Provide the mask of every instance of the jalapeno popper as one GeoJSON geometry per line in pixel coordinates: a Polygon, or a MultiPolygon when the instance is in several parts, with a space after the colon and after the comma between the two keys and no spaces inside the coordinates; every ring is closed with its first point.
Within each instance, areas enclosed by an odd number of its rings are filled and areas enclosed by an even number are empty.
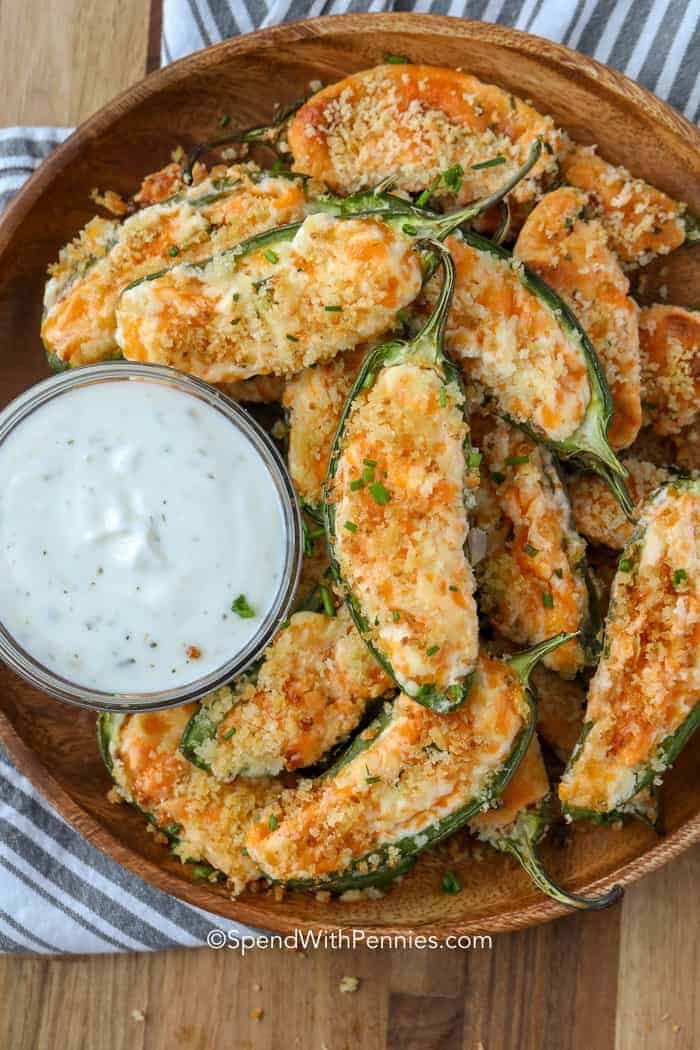
{"type": "MultiPolygon", "coordinates": [[[[575,524],[578,531],[593,543],[600,544],[615,550],[620,550],[629,542],[635,525],[621,510],[602,480],[594,475],[583,473],[568,479],[567,487],[575,524]]],[[[623,461],[628,473],[628,486],[634,505],[633,516],[637,516],[648,498],[654,491],[671,478],[671,472],[665,468],[631,456],[626,456],[623,461]]]]}
{"type": "Polygon", "coordinates": [[[500,806],[476,817],[469,824],[470,831],[499,851],[513,855],[537,887],[554,900],[568,907],[583,910],[598,910],[610,906],[622,897],[622,889],[619,885],[597,897],[587,897],[567,891],[548,874],[538,850],[538,845],[545,837],[552,819],[552,804],[550,784],[537,738],[533,737],[527,752],[500,799],[500,806]]]}
{"type": "Polygon", "coordinates": [[[539,138],[546,147],[528,177],[515,187],[511,195],[515,202],[530,203],[557,174],[557,157],[563,137],[551,120],[517,97],[457,70],[426,65],[384,64],[346,78],[317,92],[297,111],[286,133],[295,169],[321,179],[335,192],[352,193],[394,175],[396,188],[416,194],[434,185],[437,193],[461,204],[492,192],[524,162],[534,141],[539,138]]]}
{"type": "Polygon", "coordinates": [[[613,585],[602,660],[591,682],[583,733],[558,790],[565,811],[571,818],[616,819],[625,803],[642,788],[658,783],[694,730],[700,718],[700,481],[674,480],[662,488],[646,506],[629,545],[624,550],[613,585]]]}
{"type": "Polygon", "coordinates": [[[257,670],[206,699],[195,713],[183,735],[181,750],[188,760],[214,774],[218,780],[230,781],[239,776],[259,777],[316,765],[352,733],[361,721],[371,701],[392,691],[392,682],[368,651],[345,608],[336,611],[331,603],[327,612],[298,612],[292,616],[288,626],[280,631],[257,670]]]}
{"type": "Polygon", "coordinates": [[[495,193],[448,216],[437,216],[388,193],[374,192],[343,199],[326,198],[313,205],[320,210],[300,223],[287,224],[196,264],[183,264],[131,284],[122,294],[119,302],[117,339],[126,358],[175,366],[213,382],[229,382],[260,374],[290,374],[385,334],[395,324],[397,312],[415,299],[424,280],[420,257],[413,248],[416,240],[426,236],[443,236],[497,201],[534,165],[540,150],[537,142],[524,166],[495,193]]]}
{"type": "Polygon", "coordinates": [[[502,662],[481,654],[469,702],[446,719],[401,694],[357,740],[327,775],[288,792],[251,827],[246,843],[251,859],[263,869],[267,877],[298,889],[321,888],[342,891],[392,879],[408,870],[419,853],[457,830],[501,795],[527,751],[533,734],[534,710],[527,688],[527,677],[539,655],[562,640],[551,639],[535,651],[502,662]]]}
{"type": "Polygon", "coordinates": [[[665,255],[688,241],[698,240],[697,224],[687,213],[685,204],[674,200],[641,179],[633,177],[624,167],[617,167],[597,156],[595,146],[576,146],[562,154],[560,161],[562,174],[566,182],[591,194],[595,213],[599,217],[607,232],[610,246],[625,266],[643,265],[657,255],[665,255]]]}
{"type": "Polygon", "coordinates": [[[640,311],[640,342],[645,420],[661,435],[677,434],[685,427],[694,422],[700,412],[700,312],[687,310],[680,307],[656,304],[640,311]]]}
{"type": "Polygon", "coordinates": [[[567,497],[551,454],[518,429],[500,420],[474,418],[475,440],[483,455],[481,477],[472,520],[472,537],[483,534],[481,551],[471,553],[479,591],[479,609],[503,636],[519,644],[533,644],[560,632],[580,632],[579,638],[549,653],[544,659],[547,666],[571,677],[597,654],[597,612],[587,579],[585,544],[573,527],[567,497]]]}
{"type": "Polygon", "coordinates": [[[434,241],[444,272],[442,292],[427,323],[413,340],[388,343],[373,350],[363,362],[340,421],[329,463],[324,505],[330,559],[358,628],[379,661],[406,694],[442,712],[463,703],[478,654],[478,630],[472,570],[464,550],[468,532],[466,494],[479,483],[476,469],[469,466],[469,431],[458,374],[442,351],[444,329],[454,281],[454,268],[448,252],[434,241]]]}
{"type": "Polygon", "coordinates": [[[320,508],[323,482],[325,478],[334,437],[345,402],[355,380],[361,364],[370,348],[360,347],[353,351],[341,354],[332,360],[304,370],[286,384],[283,401],[287,414],[289,429],[288,467],[297,493],[305,505],[312,508],[320,508]]]}
{"type": "Polygon", "coordinates": [[[302,215],[306,201],[303,181],[269,175],[244,165],[229,168],[225,177],[205,180],[161,203],[139,210],[120,225],[93,219],[77,240],[62,251],[45,289],[42,337],[52,367],[58,369],[93,363],[122,353],[116,341],[116,308],[120,293],[129,283],[172,263],[175,259],[194,260],[227,248],[260,231],[297,219],[302,215]]]}
{"type": "Polygon", "coordinates": [[[514,254],[533,269],[568,305],[583,327],[603,366],[613,401],[613,414],[607,435],[613,448],[627,447],[634,441],[640,428],[642,416],[641,399],[638,308],[628,294],[629,284],[614,253],[610,250],[604,227],[600,222],[587,216],[590,199],[589,195],[570,187],[563,187],[546,195],[527,218],[514,248],[514,254]]]}
{"type": "Polygon", "coordinates": [[[233,892],[238,893],[261,874],[244,849],[247,832],[258,811],[279,795],[283,786],[273,779],[241,781],[231,785],[220,784],[210,775],[191,766],[179,752],[180,737],[195,708],[191,704],[165,711],[133,715],[101,714],[98,719],[98,741],[103,758],[114,781],[118,796],[136,807],[169,838],[174,853],[183,860],[202,861],[211,866],[206,871],[213,874],[213,868],[225,875],[233,892]]]}
{"type": "MultiPolygon", "coordinates": [[[[468,384],[470,403],[488,402],[490,408],[530,432],[562,458],[576,458],[605,477],[620,503],[628,510],[632,508],[624,484],[625,472],[608,443],[607,430],[612,411],[612,401],[602,368],[590,341],[565,303],[526,266],[495,244],[464,228],[447,242],[455,263],[457,274],[454,298],[446,332],[446,347],[460,362],[468,384]]],[[[427,301],[434,301],[435,287],[428,286],[427,301]]]]}

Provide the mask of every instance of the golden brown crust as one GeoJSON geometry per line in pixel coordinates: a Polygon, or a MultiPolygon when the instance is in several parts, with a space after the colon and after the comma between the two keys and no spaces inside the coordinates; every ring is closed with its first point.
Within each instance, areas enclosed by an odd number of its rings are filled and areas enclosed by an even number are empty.
{"type": "Polygon", "coordinates": [[[614,253],[610,250],[604,226],[598,220],[588,217],[585,210],[589,204],[589,195],[571,187],[563,187],[544,196],[524,224],[515,246],[514,253],[544,279],[564,300],[582,325],[602,363],[613,398],[614,411],[608,434],[613,448],[628,447],[637,436],[642,421],[638,313],[638,308],[628,294],[629,284],[614,253]]]}
{"type": "MultiPolygon", "coordinates": [[[[594,474],[581,474],[573,477],[566,483],[575,524],[578,531],[593,543],[601,544],[614,550],[621,550],[631,538],[634,525],[625,515],[603,479],[594,474]]],[[[670,471],[643,460],[628,456],[622,461],[628,472],[627,485],[634,504],[634,517],[638,516],[646,499],[672,476],[670,471]]]]}
{"type": "Polygon", "coordinates": [[[700,313],[675,306],[656,304],[642,310],[640,316],[640,342],[645,419],[660,435],[674,435],[694,422],[700,410],[700,313]]]}
{"type": "Polygon", "coordinates": [[[329,493],[335,509],[335,547],[340,571],[368,621],[369,636],[388,659],[403,687],[412,695],[424,683],[447,689],[472,671],[477,655],[478,635],[472,570],[463,552],[468,530],[464,493],[471,481],[463,451],[468,432],[461,409],[462,395],[455,383],[445,386],[436,371],[410,363],[382,368],[370,390],[358,397],[346,425],[342,454],[329,493]]]}
{"type": "Polygon", "coordinates": [[[375,185],[390,174],[397,177],[397,188],[411,192],[426,190],[441,173],[459,163],[466,172],[455,200],[462,204],[494,191],[524,162],[537,135],[545,142],[545,149],[529,176],[516,187],[511,196],[518,202],[531,202],[555,176],[562,136],[549,117],[542,115],[517,97],[460,71],[435,66],[386,64],[358,73],[320,90],[301,107],[287,131],[296,169],[324,180],[333,190],[345,193],[375,185]],[[472,166],[501,156],[505,160],[495,166],[473,170],[472,166]]]}
{"type": "MultiPolygon", "coordinates": [[[[550,454],[515,427],[493,418],[474,419],[475,435],[484,457],[472,525],[486,536],[475,568],[479,589],[479,607],[503,636],[521,645],[531,645],[562,631],[576,631],[586,626],[589,616],[588,592],[580,565],[585,556],[585,545],[573,528],[567,498],[550,454]]],[[[570,642],[544,657],[546,665],[570,676],[576,674],[585,661],[580,643],[570,642]]]]}
{"type": "Polygon", "coordinates": [[[686,206],[673,200],[657,189],[630,174],[625,168],[612,165],[597,155],[595,146],[586,147],[577,145],[561,157],[562,175],[568,183],[592,194],[596,213],[606,230],[611,248],[625,265],[643,265],[658,254],[667,254],[684,243],[685,229],[682,219],[686,206]]]}

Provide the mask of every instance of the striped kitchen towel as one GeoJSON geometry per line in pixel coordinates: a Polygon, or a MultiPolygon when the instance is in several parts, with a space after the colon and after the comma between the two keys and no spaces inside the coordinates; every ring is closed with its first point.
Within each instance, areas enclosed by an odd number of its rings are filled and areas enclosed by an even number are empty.
{"type": "MultiPolygon", "coordinates": [[[[152,950],[167,947],[201,945],[212,926],[240,932],[242,928],[199,911],[153,889],[99,852],[61,819],[0,751],[0,952],[71,953],[152,950]]],[[[564,43],[622,71],[667,100],[694,122],[700,118],[700,3],[696,0],[414,0],[186,0],[164,0],[161,58],[164,64],[229,36],[296,19],[352,11],[405,11],[432,12],[505,24],[564,43]]],[[[67,137],[71,129],[35,127],[0,129],[0,209],[53,148],[67,137]]]]}

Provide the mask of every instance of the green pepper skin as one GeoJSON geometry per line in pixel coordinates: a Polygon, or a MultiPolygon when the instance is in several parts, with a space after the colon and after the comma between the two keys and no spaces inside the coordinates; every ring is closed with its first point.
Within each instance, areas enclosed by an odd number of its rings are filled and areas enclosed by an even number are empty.
{"type": "Polygon", "coordinates": [[[547,795],[537,806],[523,810],[512,824],[489,842],[497,849],[515,857],[536,886],[546,895],[558,903],[579,910],[600,910],[608,907],[620,900],[623,894],[621,885],[616,885],[598,897],[587,897],[567,891],[547,873],[538,850],[538,844],[547,832],[551,818],[551,796],[547,795]]]}
{"type": "MultiPolygon", "coordinates": [[[[671,767],[691,737],[700,726],[700,697],[680,726],[661,741],[653,755],[635,771],[632,787],[627,797],[616,809],[601,812],[562,803],[562,811],[569,820],[587,820],[597,824],[607,826],[617,824],[629,815],[641,816],[634,804],[634,799],[640,791],[658,786],[662,775],[671,767]]],[[[620,558],[634,564],[638,560],[645,540],[646,527],[643,514],[620,558]]],[[[700,479],[676,478],[659,488],[649,499],[648,505],[661,499],[668,490],[687,488],[700,496],[700,479]]],[[[593,726],[593,722],[585,721],[581,734],[567,765],[564,775],[573,769],[584,747],[586,739],[593,726]]],[[[615,607],[613,599],[608,612],[608,620],[615,618],[615,607]]],[[[602,660],[606,659],[608,649],[604,640],[602,660]]]]}
{"type": "MultiPolygon", "coordinates": [[[[291,890],[330,890],[336,893],[373,886],[384,885],[410,870],[420,853],[448,837],[461,828],[485,806],[491,806],[500,796],[515,773],[529,747],[534,733],[535,719],[535,700],[528,683],[530,673],[539,660],[548,652],[574,638],[576,634],[560,634],[522,653],[516,654],[503,662],[514,670],[520,679],[524,699],[529,712],[527,721],[514,740],[510,754],[499,770],[490,777],[482,792],[455,811],[418,833],[381,846],[355,861],[344,870],[321,878],[285,880],[284,885],[291,890]],[[372,871],[359,870],[366,867],[371,857],[372,871]]],[[[392,718],[392,707],[387,703],[382,713],[370,728],[374,733],[367,732],[355,740],[344,756],[325,775],[332,776],[371,747],[381,732],[389,726],[392,718]]]]}
{"type": "MultiPolygon", "coordinates": [[[[336,546],[336,508],[330,497],[330,488],[343,454],[343,443],[347,424],[358,397],[382,369],[410,363],[436,371],[445,385],[455,382],[463,394],[461,374],[444,354],[443,345],[445,328],[454,287],[455,267],[449,252],[437,241],[419,241],[418,246],[435,253],[444,269],[444,282],[434,309],[420,332],[410,341],[395,340],[375,348],[365,358],[346,401],[334,439],[323,489],[323,511],[328,550],[333,576],[343,587],[347,606],[358,630],[376,659],[399,688],[404,688],[385,653],[373,642],[371,628],[360,602],[343,576],[338,562],[336,546]]],[[[461,682],[452,684],[448,690],[442,691],[432,684],[425,684],[414,694],[406,694],[432,711],[446,714],[460,707],[466,699],[473,681],[473,674],[469,674],[461,682]]],[[[468,462],[471,446],[468,437],[463,451],[468,462]]],[[[463,413],[468,435],[469,422],[464,409],[465,399],[462,395],[463,413]]]]}
{"type": "Polygon", "coordinates": [[[533,424],[499,413],[506,419],[549,448],[562,459],[574,459],[587,469],[598,473],[605,481],[626,515],[632,515],[633,504],[624,480],[628,473],[608,443],[607,432],[613,410],[613,403],[605,375],[595,350],[576,317],[560,297],[536,274],[520,261],[516,262],[510,252],[468,228],[461,228],[460,235],[467,244],[478,252],[489,254],[507,263],[526,291],[538,299],[551,315],[572,346],[585,362],[591,395],[583,421],[569,438],[563,441],[556,441],[549,438],[533,424]]]}

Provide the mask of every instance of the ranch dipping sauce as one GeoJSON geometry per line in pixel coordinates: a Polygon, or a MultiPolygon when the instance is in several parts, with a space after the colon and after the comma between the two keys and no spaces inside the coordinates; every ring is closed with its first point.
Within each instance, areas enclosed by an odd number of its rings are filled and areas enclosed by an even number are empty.
{"type": "MultiPolygon", "coordinates": [[[[0,443],[0,620],[15,642],[48,671],[84,688],[114,693],[147,694],[182,688],[223,667],[250,643],[277,602],[283,587],[289,537],[281,497],[264,458],[245,432],[214,406],[177,385],[138,377],[78,384],[45,401],[15,426],[0,443]]],[[[90,373],[115,366],[97,365],[90,373]]]]}

